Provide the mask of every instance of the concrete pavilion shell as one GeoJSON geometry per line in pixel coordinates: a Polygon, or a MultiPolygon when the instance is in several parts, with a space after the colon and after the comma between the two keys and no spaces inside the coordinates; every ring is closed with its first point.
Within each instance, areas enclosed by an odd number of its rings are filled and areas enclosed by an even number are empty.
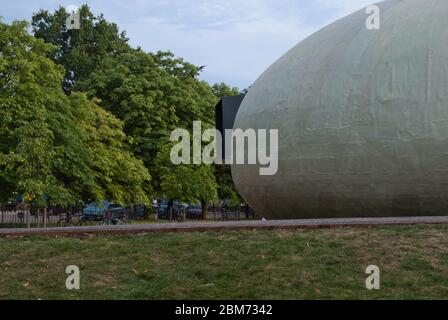
{"type": "Polygon", "coordinates": [[[369,31],[365,25],[367,15],[364,9],[330,25],[301,42],[272,65],[251,87],[237,114],[235,129],[279,129],[279,170],[276,176],[259,176],[259,165],[233,165],[232,172],[235,183],[245,200],[262,216],[269,219],[383,216],[447,215],[448,208],[448,0],[393,0],[379,3],[381,11],[381,30],[369,31]]]}

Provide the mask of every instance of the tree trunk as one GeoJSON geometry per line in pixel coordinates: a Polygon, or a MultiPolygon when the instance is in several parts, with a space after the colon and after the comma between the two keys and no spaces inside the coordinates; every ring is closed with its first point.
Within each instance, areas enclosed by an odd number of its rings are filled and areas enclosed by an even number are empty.
{"type": "Polygon", "coordinates": [[[43,210],[43,227],[46,228],[47,226],[47,210],[46,206],[43,210]]]}
{"type": "Polygon", "coordinates": [[[30,229],[31,227],[31,214],[30,209],[31,209],[29,205],[25,205],[25,213],[27,221],[27,228],[30,229]]]}
{"type": "Polygon", "coordinates": [[[167,211],[168,220],[170,221],[173,220],[174,202],[173,200],[169,200],[167,208],[168,213],[167,211]]]}
{"type": "Polygon", "coordinates": [[[204,200],[206,199],[201,199],[202,215],[203,219],[208,219],[208,202],[204,200]]]}
{"type": "Polygon", "coordinates": [[[147,207],[146,208],[146,204],[143,208],[144,212],[144,219],[145,221],[149,219],[149,211],[147,207]]]}

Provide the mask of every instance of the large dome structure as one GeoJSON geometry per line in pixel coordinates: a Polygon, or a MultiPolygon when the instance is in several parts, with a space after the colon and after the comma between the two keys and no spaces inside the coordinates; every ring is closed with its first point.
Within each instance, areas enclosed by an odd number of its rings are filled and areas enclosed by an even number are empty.
{"type": "Polygon", "coordinates": [[[238,112],[234,127],[244,129],[279,129],[279,170],[275,176],[261,176],[257,165],[233,165],[232,172],[238,190],[259,215],[270,219],[381,216],[448,215],[448,20],[448,0],[392,0],[378,3],[381,13],[381,30],[368,30],[366,26],[367,13],[363,9],[326,27],[303,41],[274,63],[251,87],[238,112]]]}

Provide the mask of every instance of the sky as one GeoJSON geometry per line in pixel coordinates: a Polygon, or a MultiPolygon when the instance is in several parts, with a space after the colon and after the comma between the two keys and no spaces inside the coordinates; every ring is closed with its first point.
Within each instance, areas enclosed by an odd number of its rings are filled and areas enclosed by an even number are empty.
{"type": "Polygon", "coordinates": [[[378,1],[370,0],[152,0],[0,0],[0,15],[7,24],[14,20],[30,20],[32,14],[42,8],[52,11],[60,6],[88,4],[95,14],[103,13],[109,21],[117,23],[121,30],[125,30],[132,46],[139,46],[148,51],[168,50],[194,64],[200,66],[206,65],[201,78],[211,83],[223,82],[243,89],[248,87],[273,63],[291,48],[305,38],[330,23],[368,5],[378,1]]]}

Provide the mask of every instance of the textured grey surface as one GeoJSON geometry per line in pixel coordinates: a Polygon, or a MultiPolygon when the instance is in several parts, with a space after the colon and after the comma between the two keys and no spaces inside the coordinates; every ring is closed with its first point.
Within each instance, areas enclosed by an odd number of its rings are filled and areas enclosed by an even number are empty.
{"type": "Polygon", "coordinates": [[[151,233],[186,232],[201,232],[243,230],[284,229],[330,228],[335,227],[381,226],[382,225],[403,225],[426,224],[448,224],[448,217],[397,217],[393,218],[359,218],[319,219],[297,220],[251,221],[217,222],[209,223],[175,223],[136,225],[110,226],[99,226],[79,227],[27,229],[0,229],[0,236],[14,236],[53,235],[68,235],[99,234],[104,233],[106,234],[151,233]]]}
{"type": "Polygon", "coordinates": [[[234,128],[279,129],[279,173],[275,176],[259,176],[259,166],[232,166],[233,177],[240,192],[257,213],[268,218],[305,218],[420,215],[447,215],[448,200],[448,0],[392,0],[380,3],[381,13],[381,29],[376,31],[367,30],[365,23],[367,16],[364,9],[330,25],[300,43],[269,68],[250,89],[242,104],[234,128]]]}

